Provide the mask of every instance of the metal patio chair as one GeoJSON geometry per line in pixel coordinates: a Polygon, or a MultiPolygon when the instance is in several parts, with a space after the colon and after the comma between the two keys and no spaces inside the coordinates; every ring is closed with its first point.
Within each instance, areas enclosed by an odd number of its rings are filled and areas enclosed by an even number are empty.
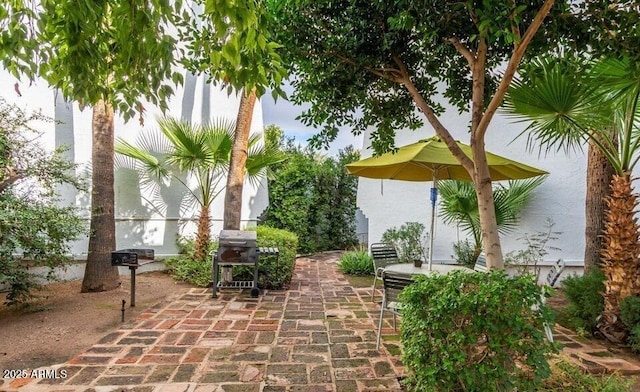
{"type": "MultiPolygon", "coordinates": [[[[566,263],[562,259],[558,259],[551,267],[549,271],[546,276],[545,281],[546,286],[553,287],[557,283],[560,276],[563,272],[566,267],[566,263]]],[[[550,325],[544,322],[544,326],[546,337],[549,342],[554,342],[553,333],[550,325]]],[[[542,297],[542,304],[544,305],[546,302],[545,288],[543,288],[542,297]]]]}
{"type": "Polygon", "coordinates": [[[396,329],[396,315],[401,315],[402,304],[399,298],[399,294],[403,291],[404,288],[413,283],[413,278],[409,275],[397,274],[393,274],[386,272],[382,272],[382,278],[384,291],[381,306],[377,337],[376,349],[380,349],[382,327],[384,314],[386,312],[391,312],[393,316],[393,325],[395,331],[396,329]]]}
{"type": "Polygon", "coordinates": [[[372,243],[370,250],[373,261],[375,271],[375,275],[372,290],[371,300],[374,301],[376,287],[378,280],[382,281],[382,276],[384,269],[387,265],[394,264],[399,262],[397,251],[394,245],[389,243],[372,243]]]}
{"type": "Polygon", "coordinates": [[[484,253],[480,253],[476,261],[473,269],[477,272],[488,272],[488,270],[486,262],[486,256],[484,253]]]}

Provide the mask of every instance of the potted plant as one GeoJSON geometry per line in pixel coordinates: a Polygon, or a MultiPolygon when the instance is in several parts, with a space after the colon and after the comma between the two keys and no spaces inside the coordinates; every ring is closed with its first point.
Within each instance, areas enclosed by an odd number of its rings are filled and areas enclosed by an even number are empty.
{"type": "Polygon", "coordinates": [[[425,233],[425,226],[417,222],[407,222],[398,228],[394,227],[386,230],[382,237],[382,242],[392,243],[398,251],[398,256],[401,262],[413,262],[416,267],[421,267],[423,262],[428,256],[428,233],[425,233]]]}

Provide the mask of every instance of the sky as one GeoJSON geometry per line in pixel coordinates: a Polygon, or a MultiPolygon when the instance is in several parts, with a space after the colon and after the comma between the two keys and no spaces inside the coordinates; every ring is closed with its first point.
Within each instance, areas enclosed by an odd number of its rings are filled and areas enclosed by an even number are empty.
{"type": "MultiPolygon", "coordinates": [[[[318,132],[318,130],[304,125],[295,118],[301,114],[306,108],[305,106],[297,106],[292,103],[281,98],[275,103],[269,91],[261,99],[262,105],[264,126],[273,125],[279,126],[287,136],[294,137],[297,143],[306,145],[309,138],[318,132]]],[[[354,136],[347,128],[342,128],[335,141],[331,143],[330,147],[326,154],[336,156],[339,150],[351,144],[358,150],[362,148],[363,135],[354,136]]],[[[292,89],[289,85],[284,87],[288,95],[292,93],[292,89]]]]}

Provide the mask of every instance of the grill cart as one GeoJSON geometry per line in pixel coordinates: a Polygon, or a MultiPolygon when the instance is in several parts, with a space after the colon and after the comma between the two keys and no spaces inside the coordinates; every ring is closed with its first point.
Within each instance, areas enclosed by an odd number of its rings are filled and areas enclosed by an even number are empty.
{"type": "Polygon", "coordinates": [[[217,299],[217,290],[224,288],[251,288],[251,295],[256,298],[259,295],[258,280],[258,264],[260,256],[269,256],[273,255],[278,256],[279,252],[277,248],[257,248],[257,236],[255,231],[227,230],[221,230],[219,237],[219,242],[217,251],[213,255],[212,265],[213,273],[213,290],[212,297],[217,299]],[[232,265],[253,265],[253,281],[232,281],[232,265]],[[222,267],[222,279],[220,279],[220,267],[222,267]]]}

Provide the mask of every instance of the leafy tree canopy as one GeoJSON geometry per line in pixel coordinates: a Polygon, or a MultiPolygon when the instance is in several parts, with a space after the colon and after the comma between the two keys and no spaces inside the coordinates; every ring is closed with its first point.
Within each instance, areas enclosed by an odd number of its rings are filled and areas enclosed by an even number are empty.
{"type": "Polygon", "coordinates": [[[580,2],[577,6],[578,17],[575,21],[580,23],[581,36],[588,39],[589,48],[597,53],[615,57],[625,57],[640,61],[640,3],[636,0],[623,0],[619,1],[605,0],[587,0],[580,2]]]}
{"type": "MultiPolygon", "coordinates": [[[[468,1],[451,2],[416,0],[391,1],[329,0],[270,0],[269,7],[276,20],[274,35],[277,41],[283,44],[285,62],[293,62],[295,92],[291,99],[297,103],[310,102],[312,107],[300,116],[305,125],[324,127],[312,141],[315,146],[327,145],[334,139],[341,125],[350,126],[356,135],[371,127],[375,127],[372,137],[373,148],[379,153],[392,148],[395,129],[416,129],[423,125],[409,89],[403,88],[401,77],[408,74],[417,91],[436,115],[443,112],[439,92],[461,111],[468,111],[473,90],[472,71],[469,63],[471,56],[476,56],[484,74],[484,108],[496,91],[505,63],[518,48],[539,9],[550,2],[532,0],[515,3],[508,1],[468,1]]],[[[528,52],[537,53],[549,49],[552,42],[573,24],[567,1],[556,1],[540,29],[528,45],[528,52]]]]}
{"type": "Polygon", "coordinates": [[[183,27],[181,38],[187,42],[187,58],[183,61],[190,70],[208,74],[212,83],[221,83],[228,88],[228,92],[255,89],[258,96],[263,95],[268,87],[272,88],[273,98],[286,97],[280,87],[287,72],[278,53],[279,45],[273,41],[268,29],[270,18],[263,1],[245,0],[231,2],[223,0],[197,0],[197,7],[204,8],[204,14],[194,16],[198,23],[187,22],[183,27]]]}
{"type": "Polygon", "coordinates": [[[177,23],[182,1],[156,0],[134,2],[115,0],[95,1],[55,0],[10,0],[0,7],[0,55],[4,67],[18,77],[22,74],[33,80],[36,75],[44,78],[52,87],[60,89],[66,98],[77,100],[86,105],[92,105],[101,100],[109,101],[125,118],[129,118],[137,111],[142,114],[144,110],[139,100],[143,98],[162,109],[166,109],[166,99],[173,94],[172,82],[181,83],[182,75],[172,69],[175,63],[176,39],[171,34],[170,28],[177,23]]]}

